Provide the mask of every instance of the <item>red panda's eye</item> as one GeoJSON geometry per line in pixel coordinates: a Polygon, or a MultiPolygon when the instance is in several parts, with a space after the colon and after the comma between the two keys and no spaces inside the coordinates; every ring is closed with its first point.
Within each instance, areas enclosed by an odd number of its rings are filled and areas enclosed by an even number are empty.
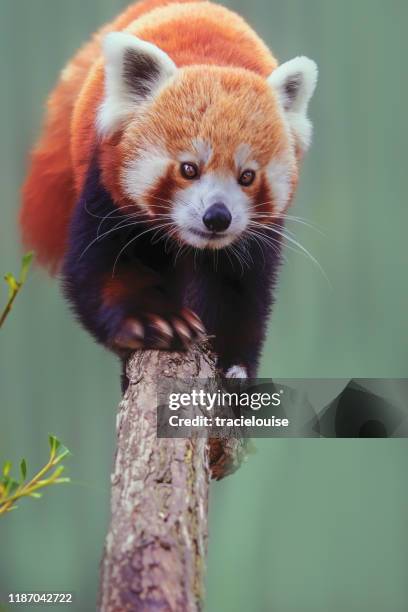
{"type": "Polygon", "coordinates": [[[199,172],[198,168],[196,164],[190,162],[186,162],[181,164],[180,171],[184,178],[189,179],[194,179],[198,177],[199,173],[199,172]]]}
{"type": "Polygon", "coordinates": [[[244,186],[249,186],[254,182],[256,174],[255,171],[251,170],[244,170],[246,171],[242,172],[238,180],[239,184],[243,185],[244,186]]]}

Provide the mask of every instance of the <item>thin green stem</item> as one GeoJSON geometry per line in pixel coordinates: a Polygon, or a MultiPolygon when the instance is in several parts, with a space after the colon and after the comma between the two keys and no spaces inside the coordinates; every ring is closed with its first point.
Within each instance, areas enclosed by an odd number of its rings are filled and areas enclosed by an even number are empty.
{"type": "Polygon", "coordinates": [[[13,291],[4,309],[0,318],[0,328],[2,327],[7,317],[11,311],[14,302],[17,296],[21,289],[22,285],[21,283],[17,283],[17,286],[13,291]]]}

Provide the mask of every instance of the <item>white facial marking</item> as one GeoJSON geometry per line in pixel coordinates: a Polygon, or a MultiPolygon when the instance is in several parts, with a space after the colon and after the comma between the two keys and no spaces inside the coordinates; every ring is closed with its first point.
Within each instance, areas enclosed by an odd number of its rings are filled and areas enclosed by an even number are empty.
{"type": "Polygon", "coordinates": [[[239,145],[236,151],[234,158],[235,164],[237,171],[249,169],[256,170],[260,169],[258,163],[253,159],[251,149],[248,144],[242,143],[244,144],[239,145]]]}
{"type": "Polygon", "coordinates": [[[198,165],[205,166],[211,158],[212,154],[212,147],[202,139],[195,139],[192,143],[191,149],[187,151],[182,152],[178,157],[178,161],[181,163],[186,162],[194,162],[198,165]]]}
{"type": "Polygon", "coordinates": [[[292,166],[289,161],[285,161],[278,159],[273,159],[268,166],[266,172],[269,184],[272,191],[274,202],[274,213],[281,213],[286,207],[288,203],[291,191],[292,166]]]}
{"type": "MultiPolygon", "coordinates": [[[[127,164],[122,172],[122,184],[125,194],[134,200],[139,204],[147,206],[147,202],[143,199],[149,191],[156,183],[159,178],[165,175],[168,165],[171,161],[169,155],[165,150],[153,147],[143,149],[141,153],[127,164]]],[[[165,206],[164,202],[160,203],[165,206]]]]}
{"type": "Polygon", "coordinates": [[[198,156],[199,159],[204,165],[208,163],[212,155],[212,148],[210,144],[201,139],[197,138],[197,139],[193,140],[192,146],[198,156]]]}
{"type": "Polygon", "coordinates": [[[230,244],[239,237],[246,228],[249,220],[250,208],[250,200],[240,187],[234,175],[226,176],[213,173],[207,173],[199,180],[191,181],[191,185],[175,194],[172,216],[179,229],[180,238],[186,243],[199,248],[210,248],[217,249],[222,248],[230,244]],[[229,227],[224,231],[217,234],[208,230],[203,221],[203,217],[208,208],[216,203],[223,203],[230,212],[232,218],[229,227]]]}

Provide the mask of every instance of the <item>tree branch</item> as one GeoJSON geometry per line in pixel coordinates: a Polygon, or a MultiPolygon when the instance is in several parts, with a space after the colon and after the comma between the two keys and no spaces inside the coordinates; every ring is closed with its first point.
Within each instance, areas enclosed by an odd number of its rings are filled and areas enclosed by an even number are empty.
{"type": "MultiPolygon", "coordinates": [[[[162,377],[194,379],[214,376],[215,372],[213,358],[198,347],[194,347],[186,354],[155,351],[145,351],[134,355],[128,363],[127,374],[130,382],[120,406],[117,421],[117,449],[112,480],[111,522],[106,541],[101,573],[100,608],[103,612],[147,611],[176,612],[195,612],[200,610],[203,593],[203,576],[207,544],[207,512],[209,469],[207,441],[203,439],[157,439],[156,432],[157,381],[162,377]]],[[[224,465],[225,460],[218,456],[217,463],[224,465]]]]}

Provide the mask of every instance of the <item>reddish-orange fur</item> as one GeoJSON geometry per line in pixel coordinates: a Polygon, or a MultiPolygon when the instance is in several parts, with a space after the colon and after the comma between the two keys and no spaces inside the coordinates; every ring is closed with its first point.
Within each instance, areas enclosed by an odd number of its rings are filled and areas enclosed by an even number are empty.
{"type": "Polygon", "coordinates": [[[135,266],[135,269],[121,270],[120,274],[113,278],[111,274],[107,276],[103,285],[102,296],[103,303],[108,306],[123,303],[133,296],[138,295],[145,289],[153,285],[156,279],[150,274],[146,274],[145,271],[135,266]]]}
{"type": "MultiPolygon", "coordinates": [[[[95,118],[103,93],[104,75],[100,44],[102,36],[110,31],[119,31],[123,29],[157,45],[171,57],[178,67],[191,66],[186,72],[186,82],[200,88],[200,81],[194,78],[195,64],[208,64],[208,80],[214,89],[221,87],[230,92],[230,96],[224,96],[224,110],[231,122],[231,140],[243,127],[239,125],[234,126],[233,102],[243,75],[253,81],[253,99],[247,99],[248,110],[258,103],[263,116],[262,129],[255,117],[244,129],[244,135],[261,153],[266,133],[275,135],[268,143],[278,143],[284,141],[281,124],[273,120],[275,115],[265,105],[273,105],[273,98],[263,95],[268,87],[264,80],[278,64],[263,43],[252,30],[240,17],[224,8],[208,2],[177,0],[148,0],[131,6],[115,20],[98,32],[88,44],[82,48],[64,70],[58,84],[49,99],[47,117],[42,135],[33,154],[29,174],[23,189],[23,206],[20,217],[25,244],[35,248],[39,262],[56,271],[65,252],[68,226],[75,203],[80,193],[96,141],[95,118]],[[211,66],[230,68],[214,79],[211,66]]],[[[133,127],[100,143],[102,175],[105,184],[119,206],[128,202],[120,187],[120,165],[135,145],[138,135],[133,127]]],[[[188,125],[178,126],[171,112],[162,117],[167,142],[173,142],[178,151],[191,136],[188,125]]],[[[225,150],[231,150],[238,142],[218,143],[217,154],[212,161],[218,168],[231,163],[225,150]]],[[[183,104],[191,103],[191,96],[180,86],[180,99],[183,104]]],[[[215,140],[212,119],[210,111],[207,117],[209,131],[215,140]]],[[[181,180],[175,174],[167,177],[167,186],[181,180]]],[[[265,150],[265,158],[271,155],[270,148],[265,150]]]]}

